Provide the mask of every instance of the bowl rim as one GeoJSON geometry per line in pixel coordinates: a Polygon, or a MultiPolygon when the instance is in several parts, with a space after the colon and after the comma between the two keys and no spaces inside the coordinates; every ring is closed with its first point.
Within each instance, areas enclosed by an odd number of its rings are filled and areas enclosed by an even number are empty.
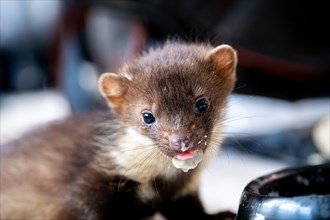
{"type": "Polygon", "coordinates": [[[287,177],[305,173],[319,169],[329,169],[330,171],[330,162],[326,162],[326,163],[315,165],[307,165],[285,168],[280,170],[272,173],[261,176],[249,182],[244,189],[242,195],[242,197],[248,195],[261,198],[282,198],[305,197],[330,197],[330,193],[328,194],[317,194],[307,195],[287,196],[283,196],[269,195],[261,193],[260,190],[263,187],[274,182],[274,180],[278,181],[287,177]]]}

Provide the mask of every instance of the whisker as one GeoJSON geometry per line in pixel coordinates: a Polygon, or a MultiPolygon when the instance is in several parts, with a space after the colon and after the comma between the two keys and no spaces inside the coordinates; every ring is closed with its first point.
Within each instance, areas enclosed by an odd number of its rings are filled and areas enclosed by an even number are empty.
{"type": "Polygon", "coordinates": [[[239,139],[234,136],[232,138],[228,139],[226,139],[227,143],[229,140],[234,144],[232,145],[237,146],[246,153],[251,153],[251,151],[250,151],[242,145],[239,141],[239,139]]]}
{"type": "Polygon", "coordinates": [[[126,169],[126,173],[128,173],[131,169],[136,168],[138,173],[143,172],[143,168],[144,170],[148,165],[148,163],[151,163],[153,159],[154,159],[157,154],[157,152],[153,151],[151,151],[139,160],[137,161],[131,166],[126,169]],[[147,164],[146,162],[147,160],[147,164]]]}
{"type": "Polygon", "coordinates": [[[159,199],[161,199],[161,197],[159,191],[157,187],[157,184],[154,176],[153,181],[155,190],[159,199]]]}
{"type": "Polygon", "coordinates": [[[152,163],[155,158],[159,155],[158,152],[152,152],[147,159],[148,160],[144,160],[141,164],[141,168],[146,168],[146,167],[152,163]],[[143,167],[142,166],[144,162],[145,166],[143,167]]]}
{"type": "Polygon", "coordinates": [[[120,152],[126,152],[140,150],[147,150],[154,149],[154,146],[146,145],[143,145],[139,146],[135,146],[131,149],[125,149],[117,150],[120,152]]]}
{"type": "MultiPolygon", "coordinates": [[[[122,183],[122,180],[125,178],[121,177],[118,183],[117,187],[117,191],[120,192],[120,187],[122,183]]],[[[127,181],[126,179],[124,183],[128,182],[127,181]]]]}

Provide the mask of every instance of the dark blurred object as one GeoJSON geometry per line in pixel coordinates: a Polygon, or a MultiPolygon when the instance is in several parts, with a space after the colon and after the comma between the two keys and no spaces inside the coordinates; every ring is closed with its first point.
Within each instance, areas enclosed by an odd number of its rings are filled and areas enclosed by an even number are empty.
{"type": "MultiPolygon", "coordinates": [[[[27,14],[36,18],[29,23],[37,23],[48,17],[53,17],[52,21],[38,29],[37,26],[23,25],[23,30],[1,42],[0,56],[1,84],[1,92],[12,92],[34,89],[55,88],[63,91],[70,101],[73,111],[86,111],[103,106],[96,87],[97,78],[102,72],[115,71],[123,62],[136,56],[143,50],[168,38],[177,38],[189,41],[208,41],[215,45],[225,43],[231,44],[238,52],[239,60],[236,93],[242,93],[276,97],[291,100],[309,97],[330,96],[328,87],[330,76],[330,37],[326,28],[329,18],[325,2],[312,3],[305,1],[243,1],[213,0],[205,2],[200,0],[164,1],[141,0],[107,1],[66,1],[56,1],[58,5],[39,1],[1,1],[1,21],[6,20],[8,25],[14,17],[9,14],[27,14]],[[7,10],[14,5],[19,9],[30,13],[18,13],[7,10]]],[[[7,31],[6,25],[1,25],[1,35],[7,31]]],[[[13,28],[17,23],[13,22],[13,28]]]]}
{"type": "Polygon", "coordinates": [[[325,96],[329,96],[330,90],[328,86],[330,81],[330,45],[329,41],[330,37],[330,33],[324,28],[330,19],[328,8],[324,2],[320,1],[315,2],[303,1],[237,1],[230,12],[217,26],[219,34],[223,37],[224,41],[233,45],[238,50],[239,62],[237,92],[251,94],[258,94],[292,100],[308,97],[325,96]]]}
{"type": "Polygon", "coordinates": [[[319,165],[298,167],[282,170],[256,179],[249,183],[243,191],[236,220],[255,219],[275,219],[279,220],[296,219],[304,219],[315,220],[330,219],[330,175],[330,163],[327,163],[319,165]]]}
{"type": "Polygon", "coordinates": [[[91,74],[79,72],[81,64],[92,64],[93,68],[98,75],[104,72],[115,72],[121,67],[124,62],[135,57],[150,46],[157,44],[165,40],[169,37],[175,37],[186,40],[190,40],[196,38],[203,40],[210,36],[213,28],[223,15],[229,4],[227,1],[210,1],[206,4],[201,1],[186,1],[82,1],[78,2],[66,1],[62,17],[60,23],[63,30],[55,38],[54,43],[56,52],[54,55],[55,66],[59,67],[52,75],[56,85],[65,91],[74,111],[86,111],[96,108],[102,108],[104,103],[96,94],[98,94],[97,88],[92,88],[88,92],[84,85],[94,82],[96,87],[95,73],[90,81],[91,74]],[[71,60],[64,58],[70,54],[71,60]],[[89,77],[83,79],[82,75],[89,77]],[[196,16],[196,11],[198,11],[199,16],[196,16]],[[66,23],[69,19],[71,22],[66,23]]]}

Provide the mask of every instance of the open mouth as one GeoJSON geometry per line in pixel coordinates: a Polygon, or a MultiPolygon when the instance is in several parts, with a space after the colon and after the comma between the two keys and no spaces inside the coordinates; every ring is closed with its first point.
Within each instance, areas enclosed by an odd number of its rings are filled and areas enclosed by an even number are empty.
{"type": "Polygon", "coordinates": [[[197,150],[191,149],[189,150],[183,151],[183,152],[176,155],[175,157],[180,160],[185,160],[193,158],[197,155],[197,150]]]}

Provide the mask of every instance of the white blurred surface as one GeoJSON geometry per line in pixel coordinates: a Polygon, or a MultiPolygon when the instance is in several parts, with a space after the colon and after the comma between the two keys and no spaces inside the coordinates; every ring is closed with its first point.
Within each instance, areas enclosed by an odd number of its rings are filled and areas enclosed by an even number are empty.
{"type": "Polygon", "coordinates": [[[70,114],[70,106],[68,102],[62,94],[58,92],[48,90],[50,91],[35,92],[7,95],[1,97],[0,102],[1,102],[0,113],[1,121],[0,119],[1,132],[0,141],[1,145],[18,137],[29,130],[34,128],[45,123],[60,119],[70,114]]]}
{"type": "Polygon", "coordinates": [[[200,190],[200,194],[202,201],[204,204],[207,212],[212,213],[216,213],[220,211],[225,211],[229,210],[237,214],[241,194],[245,186],[254,179],[259,177],[288,167],[290,165],[278,160],[260,157],[255,155],[247,154],[238,151],[234,151],[226,149],[222,149],[219,156],[212,161],[202,175],[200,190]]]}
{"type": "Polygon", "coordinates": [[[256,135],[265,135],[274,133],[285,130],[308,128],[312,126],[322,118],[329,114],[330,110],[330,98],[324,98],[304,99],[292,102],[284,100],[273,98],[257,96],[239,95],[235,94],[231,96],[229,103],[229,107],[226,122],[226,133],[243,136],[256,135]]]}

